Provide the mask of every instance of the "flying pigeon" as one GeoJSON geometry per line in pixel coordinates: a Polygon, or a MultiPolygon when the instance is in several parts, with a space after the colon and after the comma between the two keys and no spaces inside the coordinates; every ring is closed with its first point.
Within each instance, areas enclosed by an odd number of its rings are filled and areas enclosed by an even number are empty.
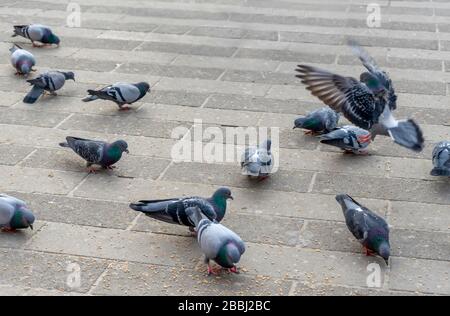
{"type": "Polygon", "coordinates": [[[19,75],[27,75],[32,71],[36,71],[32,68],[36,65],[36,61],[33,55],[29,52],[23,49],[19,46],[16,44],[10,49],[11,55],[11,62],[12,66],[17,70],[16,74],[19,75]]]}
{"type": "Polygon", "coordinates": [[[59,46],[60,40],[52,31],[48,26],[37,24],[32,24],[30,25],[14,25],[14,33],[11,37],[21,36],[31,40],[34,47],[41,47],[34,42],[39,42],[45,45],[50,45],[55,44],[59,46]]]}
{"type": "Polygon", "coordinates": [[[364,154],[368,154],[366,149],[372,141],[371,134],[367,131],[358,127],[350,125],[347,125],[342,127],[337,128],[329,133],[319,136],[320,142],[329,145],[341,148],[347,153],[364,154]]]}
{"type": "Polygon", "coordinates": [[[223,187],[215,191],[211,198],[196,197],[198,196],[190,197],[175,198],[160,200],[142,200],[137,203],[133,203],[129,205],[133,210],[141,212],[152,218],[169,223],[189,226],[192,232],[195,225],[187,216],[186,211],[191,208],[199,208],[202,213],[208,218],[219,222],[223,219],[226,211],[227,203],[227,199],[233,199],[230,189],[223,187]]]}
{"type": "Polygon", "coordinates": [[[450,176],[450,141],[442,141],[436,145],[433,151],[432,155],[432,159],[434,167],[430,173],[433,176],[450,176]]]}
{"type": "Polygon", "coordinates": [[[31,104],[35,103],[40,96],[47,91],[52,95],[57,96],[56,91],[60,89],[64,86],[66,80],[71,80],[75,81],[74,74],[73,72],[50,71],[42,74],[37,77],[38,78],[27,80],[28,84],[29,83],[33,86],[32,90],[25,96],[23,102],[31,104]]]}
{"type": "Polygon", "coordinates": [[[235,233],[223,225],[212,221],[202,215],[201,211],[196,207],[186,209],[186,214],[190,220],[190,221],[194,223],[197,231],[197,239],[200,247],[205,256],[205,262],[208,267],[208,275],[212,274],[216,274],[213,270],[210,264],[210,260],[213,260],[222,267],[227,269],[231,272],[238,273],[236,265],[245,251],[245,245],[241,238],[235,233]]]}
{"type": "Polygon", "coordinates": [[[69,147],[87,162],[87,166],[89,173],[95,173],[95,170],[90,166],[94,165],[98,165],[105,169],[114,169],[113,165],[121,159],[123,152],[129,153],[128,148],[128,144],[123,140],[118,140],[112,143],[108,143],[103,141],[92,140],[68,136],[65,142],[58,144],[62,147],[69,147]]]}
{"type": "Polygon", "coordinates": [[[33,214],[27,207],[26,203],[23,201],[5,194],[0,194],[0,230],[7,232],[12,232],[18,229],[25,229],[29,228],[33,229],[33,225],[35,218],[33,214]]]}
{"type": "Polygon", "coordinates": [[[260,180],[266,179],[269,175],[273,167],[273,157],[271,151],[271,140],[267,140],[262,142],[259,147],[254,147],[246,148],[243,154],[241,159],[241,163],[242,173],[251,177],[256,177],[260,180]]]}
{"type": "Polygon", "coordinates": [[[298,118],[294,121],[294,128],[301,128],[306,129],[305,134],[315,135],[320,134],[327,133],[331,131],[336,128],[340,117],[339,113],[335,112],[335,111],[328,107],[324,107],[314,111],[308,114],[307,116],[298,118]]]}
{"type": "Polygon", "coordinates": [[[336,199],[342,208],[347,226],[350,231],[355,237],[364,247],[366,251],[366,255],[370,255],[371,253],[375,253],[382,257],[388,266],[388,262],[390,254],[389,233],[389,227],[387,223],[384,219],[365,207],[361,205],[348,195],[346,194],[341,194],[336,196],[336,199]]]}
{"type": "Polygon", "coordinates": [[[139,100],[145,96],[150,90],[150,85],[145,82],[135,83],[137,84],[125,83],[117,83],[103,88],[99,90],[89,90],[87,91],[89,95],[83,99],[84,102],[88,102],[93,101],[98,99],[109,100],[114,102],[118,105],[120,110],[129,110],[130,108],[123,105],[127,104],[131,104],[139,100]]]}
{"type": "Polygon", "coordinates": [[[396,109],[396,102],[397,98],[391,80],[386,73],[379,68],[374,61],[363,49],[351,41],[352,48],[368,71],[360,74],[360,81],[351,77],[344,77],[312,66],[298,65],[296,77],[301,79],[311,93],[337,112],[342,112],[347,119],[357,126],[370,131],[374,130],[374,134],[388,135],[398,144],[415,151],[421,151],[424,146],[424,139],[420,127],[411,119],[397,121],[391,112],[396,109]]]}

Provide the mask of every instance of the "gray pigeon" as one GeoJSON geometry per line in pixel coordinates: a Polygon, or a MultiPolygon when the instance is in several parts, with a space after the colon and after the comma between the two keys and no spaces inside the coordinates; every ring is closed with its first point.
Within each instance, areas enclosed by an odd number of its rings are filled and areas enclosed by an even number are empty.
{"type": "Polygon", "coordinates": [[[141,212],[152,218],[169,223],[189,226],[191,229],[196,225],[187,217],[186,212],[189,208],[199,208],[207,218],[220,222],[223,218],[225,216],[228,199],[233,199],[230,189],[223,187],[215,191],[211,198],[195,197],[187,197],[158,200],[143,200],[130,204],[130,206],[133,210],[141,212]]]}
{"type": "Polygon", "coordinates": [[[5,194],[0,194],[0,229],[3,231],[10,232],[14,231],[18,229],[24,229],[29,228],[33,229],[33,225],[35,218],[33,214],[27,207],[26,203],[23,201],[5,194]]]}
{"type": "Polygon", "coordinates": [[[19,46],[18,45],[14,45],[10,50],[11,54],[11,62],[12,66],[17,70],[16,74],[19,75],[27,75],[32,71],[36,71],[32,68],[36,65],[36,61],[33,55],[29,52],[23,49],[19,46]]]}
{"type": "Polygon", "coordinates": [[[49,27],[39,24],[33,24],[29,25],[14,25],[14,33],[11,37],[21,36],[25,38],[30,39],[35,47],[40,47],[34,42],[39,42],[45,45],[50,45],[55,44],[59,46],[60,40],[52,31],[49,27]]]}
{"type": "Polygon", "coordinates": [[[373,134],[388,135],[398,144],[415,151],[421,151],[424,146],[424,139],[420,127],[411,119],[397,121],[391,112],[396,109],[396,102],[397,98],[391,80],[385,72],[380,69],[369,55],[356,43],[352,42],[350,44],[368,71],[360,74],[360,81],[351,77],[345,77],[311,66],[301,65],[295,70],[300,73],[295,77],[300,78],[314,96],[318,97],[323,102],[337,112],[342,112],[347,119],[359,127],[368,130],[377,129],[373,134]]]}
{"type": "Polygon", "coordinates": [[[432,159],[434,167],[430,173],[433,176],[450,176],[450,141],[442,141],[436,145],[433,151],[432,155],[432,159]]]}
{"type": "Polygon", "coordinates": [[[68,141],[58,144],[63,147],[68,147],[70,148],[87,162],[87,166],[90,173],[95,173],[95,170],[90,166],[94,165],[98,165],[105,169],[113,169],[113,165],[121,159],[123,152],[129,153],[128,148],[128,144],[123,140],[118,140],[112,143],[108,143],[103,141],[92,140],[68,136],[66,139],[68,141]]]}
{"type": "Polygon", "coordinates": [[[336,128],[340,117],[339,113],[328,107],[324,107],[314,111],[310,113],[304,117],[297,118],[294,122],[294,128],[301,128],[306,129],[305,134],[315,135],[320,134],[327,133],[331,131],[336,128]]]}
{"type": "Polygon", "coordinates": [[[361,205],[348,195],[346,194],[341,194],[336,196],[336,199],[341,206],[343,211],[347,227],[355,237],[364,247],[366,251],[366,255],[369,255],[374,252],[382,257],[385,261],[387,265],[390,256],[389,227],[387,223],[384,219],[365,207],[361,205]]]}
{"type": "Polygon", "coordinates": [[[208,275],[215,274],[210,264],[210,260],[213,260],[222,267],[227,269],[231,272],[238,273],[236,265],[245,251],[245,245],[241,238],[235,233],[223,225],[204,217],[198,208],[190,208],[185,211],[189,218],[195,225],[197,232],[197,239],[200,247],[205,256],[205,262],[208,267],[208,275]]]}
{"type": "Polygon", "coordinates": [[[341,148],[347,153],[364,154],[368,153],[366,149],[372,141],[370,132],[355,126],[347,125],[336,129],[327,134],[319,136],[320,142],[329,145],[341,148]]]}
{"type": "Polygon", "coordinates": [[[260,180],[266,179],[270,174],[272,170],[273,166],[273,157],[271,151],[271,140],[267,140],[262,142],[259,147],[252,147],[245,149],[241,159],[241,163],[242,173],[252,177],[256,177],[260,180]]]}
{"type": "Polygon", "coordinates": [[[145,82],[135,83],[137,84],[125,83],[117,83],[103,88],[99,90],[89,90],[87,91],[89,95],[83,99],[84,102],[88,102],[93,101],[98,99],[109,100],[114,102],[118,105],[120,110],[129,110],[129,107],[123,106],[126,104],[131,104],[143,98],[150,90],[150,85],[145,82]]]}
{"type": "Polygon", "coordinates": [[[56,91],[60,89],[64,86],[66,80],[75,80],[73,72],[50,71],[42,74],[37,77],[38,78],[27,80],[28,84],[29,83],[33,86],[32,90],[25,96],[23,102],[31,104],[35,103],[40,96],[47,91],[52,95],[57,96],[56,91]]]}

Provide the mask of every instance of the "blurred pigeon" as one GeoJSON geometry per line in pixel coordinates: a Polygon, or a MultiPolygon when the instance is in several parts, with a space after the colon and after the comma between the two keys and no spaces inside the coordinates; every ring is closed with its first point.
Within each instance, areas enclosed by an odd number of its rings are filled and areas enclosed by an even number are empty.
{"type": "Polygon", "coordinates": [[[0,228],[2,231],[11,232],[17,229],[24,229],[29,228],[33,229],[33,225],[35,218],[33,214],[27,207],[26,203],[23,201],[5,194],[0,194],[0,228]]]}
{"type": "Polygon", "coordinates": [[[211,220],[214,220],[220,222],[223,218],[225,214],[227,205],[227,199],[233,199],[231,192],[228,188],[222,187],[215,191],[211,198],[195,197],[187,197],[158,200],[142,200],[137,203],[130,204],[130,206],[133,210],[141,212],[152,218],[169,223],[188,226],[192,229],[196,225],[186,216],[186,210],[194,207],[199,208],[204,215],[211,220]]]}
{"type": "Polygon", "coordinates": [[[208,267],[208,275],[215,274],[210,264],[210,260],[213,260],[222,267],[227,269],[231,272],[238,273],[236,265],[245,251],[245,245],[241,238],[235,233],[221,224],[212,221],[204,216],[197,207],[186,209],[186,213],[190,221],[194,223],[197,231],[197,239],[200,247],[205,256],[205,262],[208,267]]]}
{"type": "Polygon", "coordinates": [[[31,104],[35,103],[40,96],[46,91],[50,92],[51,95],[56,96],[56,91],[60,89],[64,86],[66,80],[73,80],[75,81],[73,72],[50,71],[42,74],[37,77],[38,78],[27,80],[28,84],[29,83],[33,86],[32,90],[25,96],[23,102],[31,104]]]}
{"type": "Polygon", "coordinates": [[[432,155],[432,159],[434,167],[430,174],[433,176],[450,176],[450,141],[442,141],[436,145],[433,151],[432,155]]]}
{"type": "Polygon", "coordinates": [[[336,128],[340,117],[339,113],[335,112],[335,111],[328,107],[324,107],[314,111],[308,114],[307,116],[298,118],[294,121],[294,128],[302,128],[308,130],[304,133],[312,135],[327,133],[331,131],[336,128]]]}
{"type": "Polygon", "coordinates": [[[367,131],[355,126],[347,125],[336,129],[327,134],[321,135],[319,138],[321,143],[334,146],[343,149],[346,153],[367,154],[367,148],[371,142],[371,134],[367,131]]]}
{"type": "Polygon", "coordinates": [[[21,36],[28,39],[32,41],[34,47],[40,47],[34,42],[39,42],[45,45],[50,45],[55,44],[59,46],[60,40],[52,31],[48,26],[37,24],[33,24],[29,25],[14,25],[14,33],[11,37],[21,36]]]}
{"type": "Polygon", "coordinates": [[[356,44],[352,42],[352,47],[368,71],[360,74],[360,81],[351,77],[345,77],[311,66],[301,65],[295,70],[300,73],[295,77],[300,78],[310,92],[337,112],[342,112],[347,119],[357,126],[370,131],[375,127],[374,135],[388,135],[398,144],[415,151],[422,151],[424,144],[423,134],[419,126],[411,119],[397,121],[391,112],[396,109],[396,97],[392,82],[388,75],[378,67],[370,56],[356,44]]]}
{"type": "Polygon", "coordinates": [[[15,74],[19,75],[19,74],[27,75],[32,71],[36,71],[32,68],[36,65],[36,61],[33,55],[29,52],[23,49],[19,46],[18,45],[14,45],[10,50],[11,54],[11,63],[16,70],[18,72],[15,74]]]}
{"type": "Polygon", "coordinates": [[[346,194],[341,194],[336,196],[336,199],[342,208],[347,226],[350,231],[355,237],[364,247],[366,251],[366,255],[369,255],[374,252],[382,257],[388,266],[388,262],[390,254],[389,233],[389,227],[384,219],[365,207],[361,205],[348,195],[346,194]]]}
{"type": "Polygon", "coordinates": [[[109,100],[114,102],[118,105],[120,110],[128,110],[131,108],[123,106],[126,104],[131,104],[139,100],[145,96],[150,90],[150,85],[145,82],[141,82],[136,84],[126,83],[117,83],[103,88],[99,90],[88,90],[89,95],[83,99],[84,102],[88,102],[93,101],[98,99],[109,100]]]}
{"type": "Polygon", "coordinates": [[[261,180],[266,179],[270,174],[273,167],[273,157],[271,151],[271,141],[270,139],[261,143],[259,147],[252,147],[245,149],[241,159],[241,163],[242,173],[245,175],[256,177],[261,180]]]}
{"type": "Polygon", "coordinates": [[[90,173],[95,173],[95,170],[90,166],[94,165],[98,165],[105,169],[113,169],[113,165],[121,159],[123,152],[129,153],[128,148],[128,144],[123,140],[118,140],[112,143],[108,143],[103,141],[99,141],[67,136],[66,139],[68,141],[58,144],[63,147],[69,147],[82,158],[86,160],[90,173]]]}

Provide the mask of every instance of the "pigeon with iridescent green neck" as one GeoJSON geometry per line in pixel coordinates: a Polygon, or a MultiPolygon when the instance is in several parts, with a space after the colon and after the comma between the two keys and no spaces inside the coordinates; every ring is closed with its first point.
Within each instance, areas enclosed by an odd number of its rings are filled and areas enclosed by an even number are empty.
{"type": "Polygon", "coordinates": [[[310,113],[304,117],[297,118],[294,122],[294,129],[299,128],[306,129],[305,134],[314,135],[320,134],[327,133],[331,131],[337,127],[340,116],[337,112],[328,107],[324,107],[314,111],[310,113]]]}
{"type": "Polygon", "coordinates": [[[25,229],[29,228],[33,229],[33,225],[35,218],[32,212],[28,208],[25,202],[14,197],[9,196],[5,194],[0,194],[0,229],[6,232],[10,232],[14,231],[18,229],[25,229]]]}
{"type": "Polygon", "coordinates": [[[364,247],[366,251],[366,256],[375,253],[382,257],[388,266],[390,254],[389,231],[389,227],[386,221],[381,217],[367,208],[363,206],[346,194],[341,194],[336,196],[336,199],[341,206],[343,211],[347,227],[354,236],[364,247]]]}
{"type": "Polygon", "coordinates": [[[11,37],[21,36],[31,40],[34,47],[41,47],[35,43],[39,42],[45,45],[50,45],[55,44],[59,47],[60,39],[52,31],[49,27],[44,25],[38,24],[33,24],[29,25],[14,25],[14,33],[11,37]]]}
{"type": "Polygon", "coordinates": [[[196,196],[190,197],[174,198],[158,200],[143,200],[130,204],[130,206],[133,210],[141,212],[152,218],[169,223],[182,225],[191,227],[192,229],[196,225],[190,220],[186,214],[186,210],[190,208],[199,208],[204,215],[211,220],[219,222],[222,220],[225,215],[227,206],[227,199],[233,199],[230,189],[223,187],[215,191],[212,197],[206,198],[196,196]]]}
{"type": "Polygon", "coordinates": [[[66,137],[66,141],[59,144],[62,147],[69,147],[76,153],[86,161],[89,173],[95,173],[95,170],[90,166],[94,165],[98,165],[105,169],[114,169],[113,165],[121,159],[123,152],[129,153],[128,148],[128,144],[123,140],[118,140],[112,143],[108,143],[104,141],[86,139],[68,136],[66,137]]]}
{"type": "Polygon", "coordinates": [[[208,275],[212,274],[216,274],[210,264],[210,260],[214,260],[217,264],[233,273],[239,273],[236,266],[245,250],[245,245],[241,238],[235,233],[223,225],[212,221],[204,216],[199,208],[188,208],[186,213],[190,221],[194,223],[197,233],[197,239],[200,247],[205,256],[205,262],[208,267],[208,275]]]}

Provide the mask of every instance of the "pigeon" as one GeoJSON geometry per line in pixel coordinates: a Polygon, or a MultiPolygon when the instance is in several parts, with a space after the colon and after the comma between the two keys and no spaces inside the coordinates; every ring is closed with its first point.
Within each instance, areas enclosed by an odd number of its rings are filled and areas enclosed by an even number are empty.
{"type": "Polygon", "coordinates": [[[341,127],[337,128],[329,133],[319,136],[320,142],[329,145],[337,147],[343,149],[345,153],[368,154],[366,149],[371,142],[372,141],[370,132],[355,126],[348,125],[341,127]]]}
{"type": "Polygon", "coordinates": [[[346,194],[341,194],[336,196],[336,199],[341,206],[343,211],[347,227],[355,237],[364,247],[366,251],[366,256],[375,253],[382,257],[388,266],[388,263],[390,254],[389,231],[389,227],[387,223],[384,219],[365,207],[361,205],[348,195],[346,194]]]}
{"type": "Polygon", "coordinates": [[[66,80],[71,80],[75,81],[74,73],[72,72],[49,71],[38,76],[37,78],[28,80],[26,81],[33,86],[32,90],[26,95],[23,101],[25,103],[31,104],[35,103],[40,96],[47,91],[52,95],[57,96],[56,91],[60,89],[64,86],[66,80]]]}
{"type": "Polygon", "coordinates": [[[450,141],[442,141],[436,145],[433,151],[432,155],[432,159],[434,167],[430,173],[433,176],[450,176],[450,141]]]}
{"type": "Polygon", "coordinates": [[[145,82],[140,82],[135,84],[127,83],[117,83],[103,88],[99,90],[89,90],[87,91],[89,95],[83,99],[84,102],[88,102],[93,101],[98,99],[109,100],[115,102],[119,106],[119,110],[129,110],[129,107],[123,106],[126,104],[131,104],[139,100],[145,96],[150,90],[150,85],[145,82]]]}
{"type": "Polygon", "coordinates": [[[294,128],[302,128],[307,130],[304,134],[315,135],[320,134],[327,133],[333,130],[337,127],[340,116],[337,112],[328,107],[324,107],[314,111],[308,114],[307,116],[298,118],[294,121],[294,128]]]}
{"type": "Polygon", "coordinates": [[[226,211],[227,203],[227,199],[233,199],[230,189],[223,187],[215,191],[211,198],[196,197],[198,196],[189,197],[175,198],[159,200],[143,200],[130,204],[131,209],[144,213],[145,215],[155,219],[169,223],[189,226],[192,232],[195,225],[186,214],[186,210],[194,207],[199,208],[204,215],[209,219],[219,222],[223,219],[226,211]]]}
{"type": "Polygon", "coordinates": [[[415,151],[422,151],[424,144],[423,133],[415,121],[411,119],[397,121],[391,112],[396,109],[396,102],[397,98],[391,80],[386,73],[379,68],[371,57],[360,47],[355,42],[349,43],[368,71],[360,74],[360,81],[351,77],[344,77],[312,66],[298,65],[296,77],[300,78],[311,93],[337,112],[342,112],[347,119],[359,127],[380,135],[389,136],[398,144],[415,151]]]}
{"type": "Polygon", "coordinates": [[[112,143],[108,143],[103,141],[92,140],[68,136],[65,142],[58,144],[62,147],[69,147],[82,158],[86,160],[89,173],[95,173],[95,169],[90,166],[94,165],[98,165],[105,169],[114,169],[113,165],[121,159],[123,152],[129,153],[128,148],[128,144],[123,140],[118,140],[112,143]]]}
{"type": "Polygon", "coordinates": [[[190,221],[194,223],[197,231],[197,239],[200,247],[205,256],[205,262],[208,268],[208,275],[212,274],[216,274],[210,264],[210,260],[214,260],[217,264],[233,273],[238,273],[236,265],[245,251],[246,250],[245,245],[241,238],[235,233],[223,225],[206,218],[197,207],[193,207],[186,210],[186,214],[190,220],[190,221]]]}
{"type": "Polygon", "coordinates": [[[36,61],[33,55],[16,44],[10,49],[11,55],[11,62],[12,66],[17,70],[16,74],[19,75],[27,75],[32,71],[36,71],[32,68],[36,65],[36,61]]]}
{"type": "Polygon", "coordinates": [[[246,148],[243,154],[241,159],[241,163],[242,173],[251,177],[256,177],[260,180],[266,179],[269,175],[273,167],[273,157],[271,151],[271,141],[270,139],[261,143],[259,147],[254,147],[246,148]]]}
{"type": "Polygon", "coordinates": [[[59,47],[60,39],[52,31],[48,26],[37,24],[32,24],[30,25],[14,25],[14,33],[11,37],[21,36],[31,40],[34,47],[41,47],[34,42],[39,42],[45,45],[50,45],[55,44],[59,47]]]}
{"type": "Polygon", "coordinates": [[[7,232],[12,232],[18,229],[26,229],[28,228],[33,229],[33,225],[35,218],[32,212],[27,207],[25,202],[14,197],[9,196],[5,194],[0,194],[0,230],[7,232]]]}

